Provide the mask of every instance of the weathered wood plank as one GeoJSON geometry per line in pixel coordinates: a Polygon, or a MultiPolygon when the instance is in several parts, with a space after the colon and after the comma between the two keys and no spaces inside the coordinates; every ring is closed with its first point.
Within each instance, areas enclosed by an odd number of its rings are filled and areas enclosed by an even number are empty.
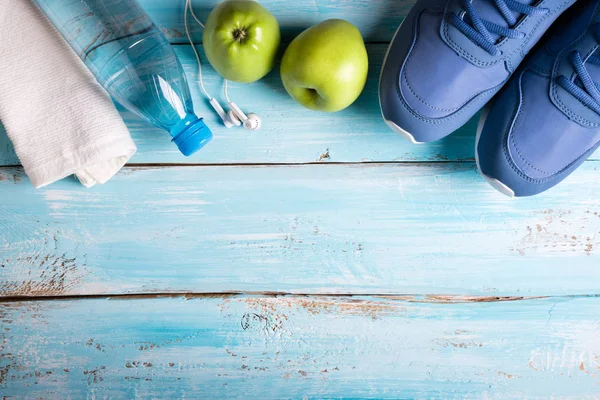
{"type": "Polygon", "coordinates": [[[272,297],[240,297],[192,299],[174,298],[131,300],[94,300],[0,303],[1,338],[0,351],[0,394],[21,399],[80,398],[142,399],[159,398],[397,398],[596,399],[600,382],[600,340],[600,298],[552,298],[509,302],[445,304],[372,298],[272,297]]]}
{"type": "MultiPolygon", "coordinates": [[[[191,84],[194,102],[198,114],[204,116],[216,136],[210,145],[193,156],[185,158],[170,141],[168,134],[154,128],[131,113],[123,111],[122,115],[128,126],[139,149],[131,163],[209,163],[219,164],[242,163],[299,163],[321,161],[330,162],[391,161],[428,161],[473,159],[475,121],[449,138],[430,145],[415,146],[390,130],[381,119],[377,94],[377,85],[381,63],[386,49],[386,45],[371,45],[369,49],[371,64],[369,81],[364,93],[355,104],[345,111],[335,114],[320,113],[304,109],[288,96],[281,83],[278,69],[263,80],[251,85],[233,85],[229,95],[247,112],[255,111],[263,118],[263,128],[257,132],[248,132],[241,128],[226,129],[201,95],[197,84],[191,84]]],[[[197,82],[197,65],[190,46],[176,46],[175,50],[182,60],[190,82],[197,82]]],[[[222,81],[207,63],[205,70],[206,87],[213,96],[222,97],[222,81]]],[[[4,132],[0,132],[0,165],[16,165],[16,159],[4,132]]]]}
{"type": "Polygon", "coordinates": [[[472,163],[318,165],[254,167],[207,167],[127,168],[108,184],[88,191],[71,179],[35,192],[20,169],[8,168],[0,169],[0,296],[129,293],[267,291],[305,293],[382,293],[512,295],[600,294],[600,215],[599,182],[596,162],[588,162],[558,188],[536,198],[511,201],[490,188],[478,175],[472,163]]]}
{"type": "MultiPolygon", "coordinates": [[[[260,3],[276,16],[281,26],[283,40],[288,42],[305,29],[314,24],[330,18],[343,18],[355,24],[361,31],[366,42],[389,42],[398,26],[416,1],[412,0],[380,0],[375,2],[367,0],[297,0],[293,1],[279,0],[261,0],[260,3]]],[[[140,0],[152,18],[173,43],[187,43],[183,21],[183,13],[185,1],[161,0],[140,0]]],[[[192,0],[197,16],[205,22],[210,12],[219,1],[215,0],[192,0]]],[[[192,28],[192,33],[195,41],[202,42],[202,29],[194,24],[192,28]]]]}

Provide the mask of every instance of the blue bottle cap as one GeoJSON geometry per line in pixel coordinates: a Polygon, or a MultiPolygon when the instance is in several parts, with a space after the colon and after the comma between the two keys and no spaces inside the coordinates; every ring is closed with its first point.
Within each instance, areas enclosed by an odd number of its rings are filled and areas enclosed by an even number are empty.
{"type": "Polygon", "coordinates": [[[212,133],[209,128],[205,125],[203,119],[193,115],[188,115],[183,121],[184,123],[175,127],[171,133],[173,137],[172,141],[177,145],[181,153],[186,156],[190,156],[199,150],[212,139],[212,133]]]}

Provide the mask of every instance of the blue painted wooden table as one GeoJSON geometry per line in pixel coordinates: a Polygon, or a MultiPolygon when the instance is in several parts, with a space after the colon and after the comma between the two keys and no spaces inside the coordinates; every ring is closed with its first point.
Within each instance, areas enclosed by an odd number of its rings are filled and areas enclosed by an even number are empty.
{"type": "MultiPolygon", "coordinates": [[[[257,133],[216,128],[213,143],[192,158],[183,158],[160,132],[125,111],[121,112],[140,149],[129,165],[108,184],[86,191],[71,178],[36,192],[28,182],[4,133],[0,132],[0,393],[2,399],[239,398],[564,398],[600,398],[600,195],[596,155],[559,187],[536,198],[511,201],[496,193],[477,175],[473,159],[474,122],[440,142],[416,147],[388,130],[380,118],[376,95],[378,73],[387,43],[412,2],[393,0],[262,0],[279,18],[286,42],[310,24],[335,16],[356,23],[367,40],[372,71],[365,92],[351,108],[332,116],[302,109],[286,95],[276,70],[263,81],[247,86],[233,85],[232,95],[244,109],[260,113],[265,127],[257,133]]],[[[172,41],[192,82],[198,77],[192,53],[182,34],[183,0],[143,0],[143,4],[172,41]]],[[[194,85],[193,92],[198,112],[214,127],[220,126],[194,85]]],[[[193,3],[204,19],[216,1],[198,0],[193,3]]],[[[217,93],[222,81],[207,68],[207,86],[217,93]]]]}

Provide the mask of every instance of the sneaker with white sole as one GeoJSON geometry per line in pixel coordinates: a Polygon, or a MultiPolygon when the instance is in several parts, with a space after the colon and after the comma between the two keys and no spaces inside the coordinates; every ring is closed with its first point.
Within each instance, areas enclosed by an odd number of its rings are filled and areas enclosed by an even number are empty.
{"type": "Polygon", "coordinates": [[[482,118],[476,148],[478,167],[491,185],[509,196],[531,196],[548,190],[563,180],[585,161],[600,146],[600,0],[578,2],[552,29],[556,31],[542,45],[522,66],[494,100],[482,118]]]}
{"type": "Polygon", "coordinates": [[[576,0],[420,0],[412,9],[397,31],[388,49],[382,70],[379,87],[380,104],[384,120],[394,130],[415,143],[430,142],[445,137],[469,121],[504,85],[528,52],[538,41],[558,16],[573,4],[576,0]]]}

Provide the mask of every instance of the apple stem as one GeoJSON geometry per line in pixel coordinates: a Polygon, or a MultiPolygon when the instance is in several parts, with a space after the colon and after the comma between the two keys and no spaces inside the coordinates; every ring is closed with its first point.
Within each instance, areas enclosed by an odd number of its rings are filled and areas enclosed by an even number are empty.
{"type": "Polygon", "coordinates": [[[238,28],[234,30],[233,35],[234,39],[237,41],[241,43],[246,37],[247,36],[247,32],[243,29],[242,28],[238,28]]]}

